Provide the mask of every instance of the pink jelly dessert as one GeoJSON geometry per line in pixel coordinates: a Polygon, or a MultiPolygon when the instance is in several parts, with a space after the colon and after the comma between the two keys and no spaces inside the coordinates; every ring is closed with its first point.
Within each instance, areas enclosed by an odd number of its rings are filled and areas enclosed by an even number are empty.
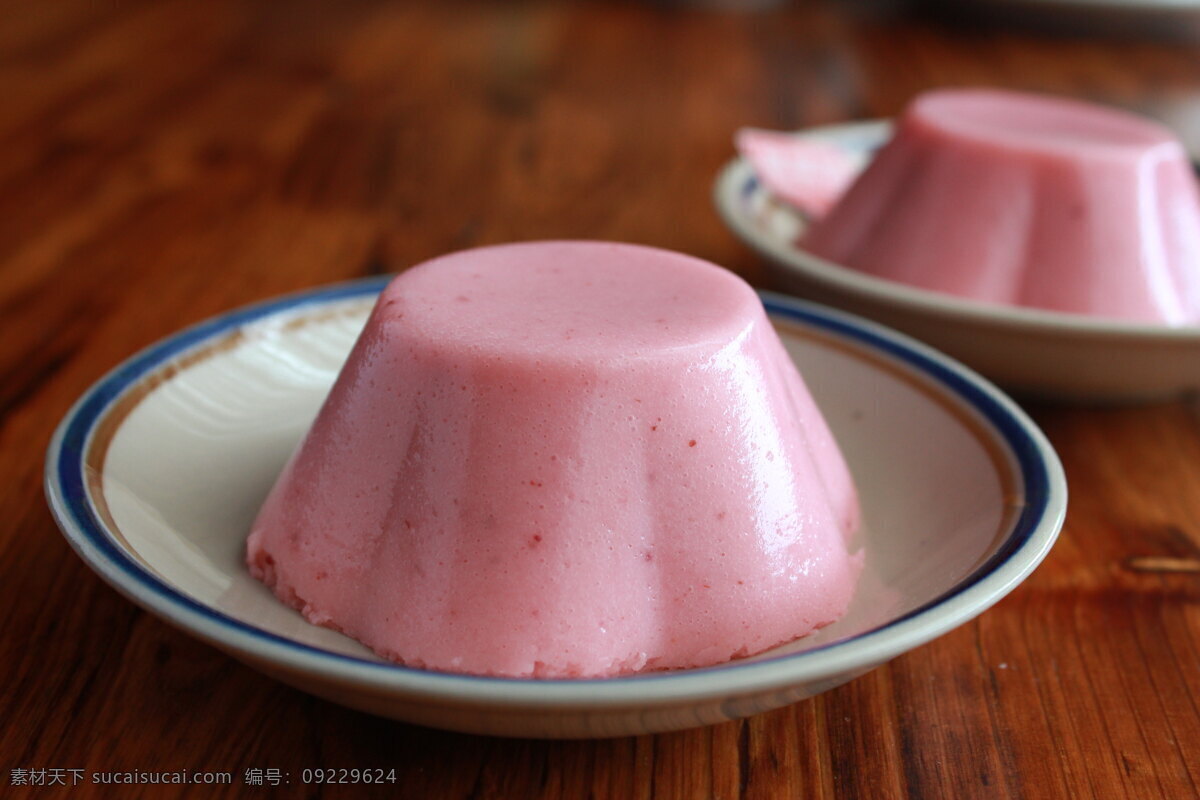
{"type": "Polygon", "coordinates": [[[394,661],[435,670],[507,676],[607,676],[647,669],[708,665],[756,652],[809,633],[845,613],[862,563],[849,544],[860,514],[852,480],[834,439],[752,290],[732,273],[690,257],[641,246],[580,242],[545,242],[492,247],[444,256],[404,272],[384,290],[314,424],[290,460],[254,523],[248,544],[249,570],[314,623],[337,628],[394,661]]]}
{"type": "Polygon", "coordinates": [[[991,90],[939,90],[917,97],[897,123],[895,134],[837,204],[810,228],[801,246],[835,263],[915,286],[987,302],[1018,305],[1139,322],[1175,325],[1200,324],[1200,198],[1187,153],[1166,128],[1131,114],[1075,101],[991,90]]]}
{"type": "Polygon", "coordinates": [[[773,194],[790,203],[813,218],[823,216],[834,206],[862,168],[859,158],[832,142],[789,134],[745,127],[737,132],[735,142],[740,153],[749,160],[755,172],[773,194]]]}

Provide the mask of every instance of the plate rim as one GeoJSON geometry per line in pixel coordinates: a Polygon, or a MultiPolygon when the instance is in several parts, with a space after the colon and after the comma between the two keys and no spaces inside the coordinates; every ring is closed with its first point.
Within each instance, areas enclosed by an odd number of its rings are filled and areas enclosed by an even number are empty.
{"type": "Polygon", "coordinates": [[[313,306],[375,296],[392,276],[384,275],[307,290],[243,307],[210,318],[151,344],[106,373],[83,393],[59,423],[48,445],[43,486],[51,512],[71,547],[106,583],[147,611],[206,642],[259,665],[311,675],[413,700],[531,709],[643,707],[783,689],[856,671],[865,671],[969,621],[1009,593],[1043,560],[1057,538],[1066,514],[1067,488],[1062,466],[1044,434],[1013,401],[977,373],[914,339],[854,315],[775,293],[759,292],[770,313],[883,353],[926,378],[986,420],[996,441],[1014,459],[1017,482],[1027,501],[993,555],[945,593],[902,616],[870,630],[808,650],[752,662],[731,662],[713,667],[608,678],[550,680],[462,675],[430,671],[333,652],[263,630],[189,597],[149,571],[121,549],[98,516],[89,496],[84,459],[90,438],[113,404],[143,379],[209,341],[250,323],[313,306]]]}
{"type": "MultiPolygon", "coordinates": [[[[793,244],[762,235],[740,210],[739,199],[760,188],[772,197],[746,157],[737,153],[718,170],[712,191],[713,202],[723,222],[742,242],[777,265],[844,292],[913,312],[1015,332],[1060,336],[1078,336],[1152,344],[1200,345],[1200,325],[1170,326],[1130,322],[1028,307],[986,303],[909,285],[861,272],[821,257],[793,244]]],[[[882,144],[894,126],[892,119],[873,119],[808,127],[783,133],[799,138],[818,138],[837,141],[850,137],[863,140],[872,151],[882,144]]]]}

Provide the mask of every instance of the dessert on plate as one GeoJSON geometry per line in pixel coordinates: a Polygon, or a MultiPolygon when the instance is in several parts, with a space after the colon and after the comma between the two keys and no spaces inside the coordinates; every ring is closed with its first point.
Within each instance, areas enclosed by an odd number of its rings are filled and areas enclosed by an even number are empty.
{"type": "MultiPolygon", "coordinates": [[[[918,95],[897,121],[893,137],[823,214],[815,215],[799,245],[812,253],[843,266],[913,286],[980,301],[1088,315],[1129,322],[1174,325],[1200,325],[1200,196],[1187,152],[1167,128],[1133,114],[1075,100],[985,89],[946,89],[918,95]]],[[[760,158],[755,166],[772,169],[760,158]]]]}
{"type": "Polygon", "coordinates": [[[695,258],[646,247],[598,242],[543,242],[483,248],[437,258],[401,274],[385,289],[311,429],[294,453],[253,524],[246,553],[250,570],[311,621],[341,630],[392,660],[427,669],[498,676],[593,677],[715,664],[804,636],[846,612],[863,559],[851,542],[860,516],[853,482],[833,436],[751,289],[734,274],[695,258]]]}

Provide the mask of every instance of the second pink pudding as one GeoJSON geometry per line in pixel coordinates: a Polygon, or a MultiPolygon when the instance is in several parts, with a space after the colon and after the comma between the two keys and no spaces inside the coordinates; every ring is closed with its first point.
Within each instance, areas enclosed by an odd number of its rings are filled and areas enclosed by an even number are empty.
{"type": "Polygon", "coordinates": [[[695,258],[644,247],[604,243],[548,242],[478,249],[436,259],[402,274],[384,291],[318,417],[282,474],[254,524],[248,543],[249,569],[313,622],[337,628],[389,658],[417,667],[474,674],[547,677],[611,676],[643,670],[711,665],[801,637],[844,614],[855,588],[862,557],[850,543],[860,517],[853,482],[833,437],[751,289],[733,274],[695,258]]]}
{"type": "Polygon", "coordinates": [[[898,122],[894,136],[828,215],[814,223],[802,242],[809,251],[840,264],[903,283],[973,299],[1138,322],[1177,325],[1200,324],[1200,208],[1195,175],[1184,149],[1165,127],[1131,114],[1071,100],[986,90],[940,90],[917,97],[898,122]]]}

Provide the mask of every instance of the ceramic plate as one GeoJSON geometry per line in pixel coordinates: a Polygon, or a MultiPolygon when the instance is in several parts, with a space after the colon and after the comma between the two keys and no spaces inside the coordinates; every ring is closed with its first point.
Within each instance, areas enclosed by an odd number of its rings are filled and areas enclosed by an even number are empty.
{"type": "MultiPolygon", "coordinates": [[[[1058,399],[1115,402],[1164,398],[1200,386],[1200,327],[1177,328],[1116,322],[1077,315],[1017,307],[985,304],[905,285],[852,270],[815,256],[795,244],[807,225],[802,215],[767,192],[746,159],[736,158],[727,165],[715,183],[715,203],[724,220],[743,241],[767,258],[781,287],[793,293],[844,308],[890,325],[931,344],[1014,391],[1058,399]]],[[[867,161],[872,153],[890,137],[891,124],[877,121],[815,129],[796,134],[828,140],[867,161]]]]}
{"type": "Polygon", "coordinates": [[[173,336],[130,359],[89,389],[61,423],[49,448],[45,484],[50,506],[73,548],[106,582],[149,611],[280,680],[348,706],[429,726],[504,735],[571,737],[625,735],[704,725],[780,707],[844,682],[975,617],[1017,585],[1047,553],[1062,523],[1067,494],[1060,464],[1041,433],[1011,401],[976,375],[922,345],[861,319],[778,296],[764,297],[771,316],[844,449],[862,495],[867,570],[848,616],[812,636],[753,658],[716,667],[601,680],[540,680],[469,677],[419,670],[383,662],[355,642],[333,631],[310,625],[249,576],[243,564],[244,539],[258,506],[331,385],[384,281],[373,280],[315,291],[230,313],[173,336]]]}

